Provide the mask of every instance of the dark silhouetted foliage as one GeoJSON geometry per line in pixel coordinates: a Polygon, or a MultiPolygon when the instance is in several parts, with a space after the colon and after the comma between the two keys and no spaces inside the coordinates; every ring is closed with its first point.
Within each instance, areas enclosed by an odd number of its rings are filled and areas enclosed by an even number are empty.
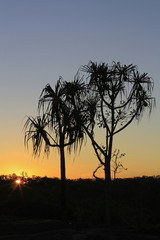
{"type": "MultiPolygon", "coordinates": [[[[160,196],[160,178],[148,177],[141,177],[143,178],[123,179],[117,179],[112,182],[112,186],[111,193],[112,197],[111,212],[111,220],[113,225],[125,225],[137,227],[146,227],[157,224],[160,224],[160,210],[159,206],[160,196]]],[[[18,186],[11,180],[0,180],[0,211],[1,215],[33,218],[50,219],[48,218],[59,220],[61,219],[61,205],[59,199],[61,188],[60,180],[47,178],[39,178],[36,180],[29,179],[29,184],[18,186]]],[[[105,219],[104,206],[105,206],[104,193],[104,181],[100,180],[82,179],[76,180],[67,180],[67,189],[68,201],[67,218],[71,223],[88,224],[103,224],[105,219]]]]}

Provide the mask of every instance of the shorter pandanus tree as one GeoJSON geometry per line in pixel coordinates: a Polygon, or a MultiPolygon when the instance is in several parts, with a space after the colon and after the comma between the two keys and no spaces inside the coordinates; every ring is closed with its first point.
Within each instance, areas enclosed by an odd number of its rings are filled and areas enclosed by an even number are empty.
{"type": "Polygon", "coordinates": [[[44,151],[47,155],[49,152],[51,147],[59,149],[60,155],[60,165],[61,187],[61,203],[62,217],[66,217],[66,178],[65,155],[65,148],[68,148],[69,152],[74,145],[74,149],[81,145],[83,141],[83,132],[81,129],[80,124],[77,123],[77,118],[75,117],[74,110],[70,105],[67,99],[66,92],[64,88],[64,83],[61,77],[57,82],[54,90],[48,83],[40,95],[38,107],[39,116],[35,117],[27,117],[24,127],[25,133],[24,142],[27,147],[31,139],[32,142],[33,150],[33,154],[39,156],[41,152],[42,148],[44,148],[44,151]]]}

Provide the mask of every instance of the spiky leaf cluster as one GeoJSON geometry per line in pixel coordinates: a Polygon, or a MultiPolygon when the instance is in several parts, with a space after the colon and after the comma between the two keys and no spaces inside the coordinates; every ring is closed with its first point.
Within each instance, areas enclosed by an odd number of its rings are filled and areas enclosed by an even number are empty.
{"type": "Polygon", "coordinates": [[[151,96],[153,88],[153,82],[151,78],[146,73],[140,74],[137,69],[137,67],[131,64],[127,66],[128,65],[121,65],[118,61],[118,63],[113,62],[113,63],[110,67],[108,64],[102,63],[98,64],[93,62],[89,62],[89,64],[82,67],[82,71],[87,73],[88,83],[94,95],[95,91],[99,97],[99,100],[97,104],[97,124],[101,127],[108,128],[109,132],[113,131],[114,134],[120,131],[130,124],[133,119],[138,119],[142,116],[145,109],[148,108],[151,113],[151,111],[155,102],[154,98],[151,96]],[[113,116],[114,118],[114,125],[113,122],[113,116]]]}

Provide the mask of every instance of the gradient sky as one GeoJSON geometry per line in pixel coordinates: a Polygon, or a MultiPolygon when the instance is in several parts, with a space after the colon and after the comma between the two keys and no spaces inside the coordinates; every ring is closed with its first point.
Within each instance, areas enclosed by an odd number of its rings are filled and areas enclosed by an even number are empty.
{"type": "MultiPolygon", "coordinates": [[[[140,72],[147,72],[154,80],[155,86],[153,95],[156,97],[156,106],[150,118],[145,114],[140,123],[135,123],[131,125],[127,129],[116,136],[114,148],[119,148],[126,156],[123,161],[128,170],[119,174],[119,177],[128,177],[148,175],[160,175],[160,70],[160,0],[53,0],[0,0],[0,114],[0,175],[12,173],[20,174],[22,171],[26,171],[30,176],[35,175],[54,177],[59,177],[59,156],[57,150],[52,151],[48,160],[44,154],[39,158],[33,158],[31,148],[28,153],[23,146],[24,133],[22,131],[26,115],[37,116],[37,104],[39,96],[44,86],[49,82],[53,87],[60,75],[66,80],[72,80],[78,69],[82,65],[87,64],[90,60],[100,62],[112,63],[112,61],[119,61],[123,64],[132,64],[137,65],[140,72]]],[[[88,140],[80,153],[70,155],[66,155],[67,178],[92,177],[92,172],[97,167],[98,162],[88,140]]],[[[96,136],[101,136],[99,131],[96,136]]]]}

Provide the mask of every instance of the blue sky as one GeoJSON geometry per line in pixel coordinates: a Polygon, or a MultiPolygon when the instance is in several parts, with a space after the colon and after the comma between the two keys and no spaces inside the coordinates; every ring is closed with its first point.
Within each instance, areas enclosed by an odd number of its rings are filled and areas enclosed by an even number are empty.
{"type": "MultiPolygon", "coordinates": [[[[72,0],[0,0],[0,7],[0,107],[1,111],[0,138],[1,147],[0,154],[1,171],[7,172],[7,166],[14,163],[16,167],[19,164],[20,158],[25,158],[26,162],[32,157],[27,153],[23,153],[24,149],[23,142],[23,135],[22,131],[25,115],[36,115],[37,103],[41,91],[46,84],[51,83],[53,87],[57,79],[61,76],[67,80],[72,80],[78,69],[82,65],[87,64],[90,60],[100,62],[102,61],[110,63],[115,60],[125,64],[133,63],[138,66],[139,72],[147,72],[154,79],[155,85],[154,95],[157,101],[157,106],[149,120],[145,115],[141,123],[136,128],[136,133],[141,132],[140,136],[135,136],[143,141],[141,150],[137,150],[142,159],[146,148],[151,150],[148,154],[152,155],[153,150],[153,165],[156,169],[160,168],[159,158],[160,128],[159,124],[160,112],[160,98],[159,94],[160,86],[160,32],[159,28],[160,18],[160,0],[154,0],[72,0]],[[20,152],[20,155],[16,155],[15,152],[20,152]],[[11,164],[11,155],[13,158],[11,164]]],[[[125,150],[126,142],[130,134],[126,132],[122,147],[127,154],[129,159],[133,159],[133,153],[136,147],[132,144],[125,150]]],[[[143,167],[146,163],[144,159],[141,165],[141,171],[136,174],[147,174],[143,167]]],[[[20,169],[29,171],[29,166],[24,164],[20,169]]],[[[40,161],[35,163],[33,159],[32,161],[38,168],[42,168],[40,161]]],[[[82,172],[86,168],[85,163],[82,159],[82,172]]],[[[45,166],[47,176],[50,165],[45,166]]],[[[92,167],[87,162],[89,170],[87,171],[92,171],[92,167]]],[[[150,164],[147,162],[147,169],[150,169],[150,164]]],[[[53,175],[56,175],[56,170],[53,169],[53,175]]],[[[135,126],[130,130],[133,134],[135,126]]],[[[157,174],[158,170],[151,172],[157,174]]],[[[97,164],[95,159],[92,164],[97,164]]],[[[14,170],[14,164],[10,171],[14,170]]],[[[75,160],[74,166],[76,169],[76,162],[75,160]]],[[[132,168],[132,162],[129,166],[132,168]]],[[[128,175],[131,174],[128,169],[128,175]]]]}

